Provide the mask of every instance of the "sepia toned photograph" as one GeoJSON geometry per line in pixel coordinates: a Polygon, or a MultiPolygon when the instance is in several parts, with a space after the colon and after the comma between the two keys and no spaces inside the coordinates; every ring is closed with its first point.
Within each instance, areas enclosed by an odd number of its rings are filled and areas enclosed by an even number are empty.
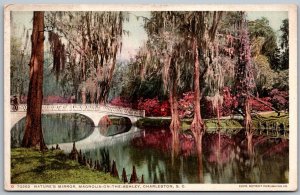
{"type": "Polygon", "coordinates": [[[293,5],[164,5],[19,5],[5,5],[4,90],[5,189],[11,191],[193,191],[295,191],[297,187],[297,41],[297,7],[293,5]]]}

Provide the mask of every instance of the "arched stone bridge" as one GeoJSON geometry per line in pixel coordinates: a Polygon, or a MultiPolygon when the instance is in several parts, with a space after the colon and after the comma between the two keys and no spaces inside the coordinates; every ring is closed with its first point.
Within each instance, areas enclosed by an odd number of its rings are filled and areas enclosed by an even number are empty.
{"type": "MultiPolygon", "coordinates": [[[[135,110],[128,108],[119,107],[113,106],[107,106],[95,104],[52,104],[50,105],[42,105],[42,114],[70,114],[74,113],[83,115],[89,118],[93,121],[94,125],[97,126],[100,120],[103,116],[110,115],[115,115],[117,116],[126,117],[130,119],[131,123],[135,123],[139,118],[145,117],[145,111],[143,110],[135,110]]],[[[20,104],[17,111],[13,111],[12,106],[11,109],[11,128],[19,121],[26,116],[27,106],[26,104],[20,104]]]]}

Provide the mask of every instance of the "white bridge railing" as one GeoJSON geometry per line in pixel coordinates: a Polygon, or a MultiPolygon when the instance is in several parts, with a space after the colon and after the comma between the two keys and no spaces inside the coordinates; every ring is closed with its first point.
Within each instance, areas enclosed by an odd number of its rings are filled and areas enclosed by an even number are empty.
{"type": "MultiPolygon", "coordinates": [[[[145,111],[143,110],[136,110],[128,108],[119,107],[111,106],[106,105],[106,106],[95,104],[52,104],[50,105],[42,105],[42,112],[62,112],[83,111],[94,111],[111,113],[128,115],[141,117],[145,117],[145,111]]],[[[25,104],[20,104],[19,103],[17,111],[12,104],[11,108],[11,112],[26,112],[27,110],[27,105],[25,104]]]]}

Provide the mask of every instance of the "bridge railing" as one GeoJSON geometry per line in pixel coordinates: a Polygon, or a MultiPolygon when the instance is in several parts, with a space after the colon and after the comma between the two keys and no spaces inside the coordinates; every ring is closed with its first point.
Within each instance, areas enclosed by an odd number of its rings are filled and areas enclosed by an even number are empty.
{"type": "MultiPolygon", "coordinates": [[[[106,106],[95,104],[53,104],[49,105],[42,105],[42,112],[44,111],[48,112],[63,111],[95,111],[113,113],[120,114],[137,116],[141,117],[145,117],[145,111],[143,110],[136,110],[128,108],[123,108],[107,105],[106,106]]],[[[18,106],[18,112],[26,112],[27,110],[27,105],[25,104],[21,104],[19,105],[18,106]]],[[[15,111],[12,106],[10,111],[15,111]]]]}
{"type": "Polygon", "coordinates": [[[20,105],[15,106],[17,105],[11,105],[11,108],[10,108],[12,112],[17,112],[15,111],[22,112],[26,112],[27,108],[27,105],[25,104],[18,104],[20,105]]]}

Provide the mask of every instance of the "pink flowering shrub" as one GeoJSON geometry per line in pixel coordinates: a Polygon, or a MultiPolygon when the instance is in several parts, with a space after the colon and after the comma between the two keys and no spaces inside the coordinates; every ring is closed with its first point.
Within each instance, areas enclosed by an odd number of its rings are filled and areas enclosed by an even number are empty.
{"type": "Polygon", "coordinates": [[[166,101],[160,102],[157,97],[153,99],[144,99],[146,100],[140,99],[138,102],[138,109],[145,110],[146,116],[170,116],[170,106],[168,101],[166,101]]]}
{"type": "Polygon", "coordinates": [[[279,91],[278,89],[274,89],[269,93],[269,97],[271,98],[270,102],[272,103],[275,108],[281,110],[288,109],[289,105],[289,96],[288,91],[279,91]]]}

